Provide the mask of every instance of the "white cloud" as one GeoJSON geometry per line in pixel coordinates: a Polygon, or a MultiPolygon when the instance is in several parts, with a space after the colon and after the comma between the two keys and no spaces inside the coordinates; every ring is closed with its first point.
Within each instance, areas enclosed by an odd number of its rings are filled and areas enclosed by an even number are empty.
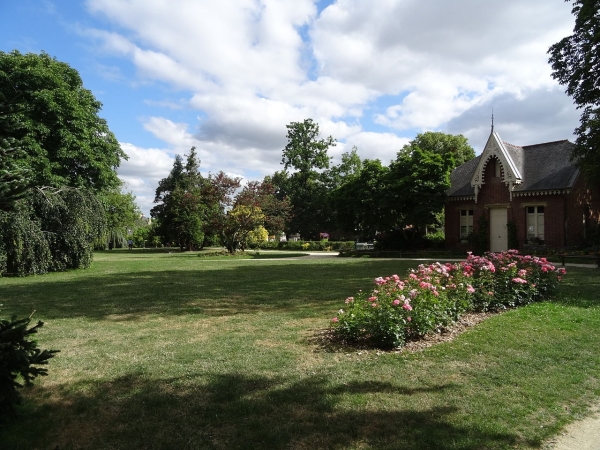
{"type": "Polygon", "coordinates": [[[156,189],[159,181],[167,176],[172,168],[174,159],[166,150],[151,148],[147,149],[141,148],[129,143],[121,143],[121,147],[125,153],[129,156],[129,160],[123,160],[118,170],[118,175],[125,183],[124,190],[127,192],[133,192],[136,196],[136,202],[147,216],[152,208],[156,189]]]}
{"type": "MultiPolygon", "coordinates": [[[[549,46],[571,32],[573,21],[569,4],[559,0],[506,0],[502,2],[388,0],[375,3],[367,0],[336,0],[318,14],[315,0],[225,0],[217,2],[190,0],[87,0],[88,11],[110,23],[85,31],[103,54],[127,59],[137,71],[137,83],[157,83],[170,95],[177,90],[178,104],[169,99],[144,99],[149,106],[165,105],[171,110],[143,119],[143,128],[168,146],[163,155],[185,154],[191,146],[197,147],[204,171],[265,175],[281,169],[279,163],[286,140],[286,124],[311,117],[319,124],[323,136],[333,135],[340,143],[329,152],[336,159],[356,145],[362,158],[379,158],[386,164],[418,131],[439,130],[468,136],[474,148],[487,137],[492,106],[497,118],[497,128],[507,139],[524,144],[570,136],[578,118],[573,106],[552,78],[546,52],[549,46]],[[181,109],[198,110],[198,121],[185,121],[174,114],[181,109]]],[[[120,172],[135,189],[143,189],[151,168],[126,162],[120,172]]],[[[132,158],[155,156],[152,149],[142,149],[136,148],[132,158]]],[[[109,70],[115,80],[125,71],[109,70]]]]}

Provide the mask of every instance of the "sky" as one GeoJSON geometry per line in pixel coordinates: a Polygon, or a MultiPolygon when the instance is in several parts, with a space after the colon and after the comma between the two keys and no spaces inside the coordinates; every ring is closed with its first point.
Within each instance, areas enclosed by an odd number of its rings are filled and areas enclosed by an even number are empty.
{"type": "Polygon", "coordinates": [[[322,137],[334,137],[338,143],[328,151],[334,165],[343,154],[356,147],[361,158],[379,159],[386,165],[419,133],[434,131],[464,135],[479,155],[490,133],[492,113],[495,130],[503,140],[518,146],[568,139],[573,141],[580,114],[564,90],[552,77],[546,50],[553,44],[572,33],[574,22],[570,3],[560,0],[196,0],[0,0],[0,51],[45,52],[79,71],[85,87],[104,105],[100,113],[130,159],[122,162],[117,172],[125,184],[124,191],[133,193],[143,213],[148,217],[159,180],[169,175],[176,154],[185,155],[196,146],[203,174],[221,172],[256,181],[281,169],[282,151],[287,142],[287,124],[311,118],[319,124],[322,137]]]}

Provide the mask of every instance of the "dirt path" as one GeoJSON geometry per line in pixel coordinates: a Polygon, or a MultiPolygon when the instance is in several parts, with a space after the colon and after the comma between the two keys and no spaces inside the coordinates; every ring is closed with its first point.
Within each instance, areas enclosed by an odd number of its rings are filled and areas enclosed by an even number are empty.
{"type": "Polygon", "coordinates": [[[565,428],[561,434],[552,440],[548,441],[544,449],[549,450],[600,450],[600,404],[594,410],[594,414],[587,418],[571,424],[565,428]]]}

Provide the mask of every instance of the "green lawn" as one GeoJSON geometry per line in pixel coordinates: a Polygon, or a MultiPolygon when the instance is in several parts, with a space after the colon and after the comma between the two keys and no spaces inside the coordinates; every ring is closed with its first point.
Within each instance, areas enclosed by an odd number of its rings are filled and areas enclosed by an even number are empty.
{"type": "Polygon", "coordinates": [[[417,353],[354,350],[334,351],[320,345],[318,337],[347,297],[360,289],[372,289],[375,276],[404,275],[411,264],[405,261],[341,258],[287,260],[200,258],[195,254],[116,251],[96,254],[92,269],[34,277],[0,279],[1,315],[27,315],[36,310],[35,317],[47,322],[37,338],[41,347],[62,350],[49,364],[49,375],[26,390],[21,419],[0,426],[0,449],[281,449],[473,449],[536,448],[563,425],[584,415],[588,406],[600,397],[600,270],[571,268],[554,300],[495,315],[451,341],[417,353]]]}

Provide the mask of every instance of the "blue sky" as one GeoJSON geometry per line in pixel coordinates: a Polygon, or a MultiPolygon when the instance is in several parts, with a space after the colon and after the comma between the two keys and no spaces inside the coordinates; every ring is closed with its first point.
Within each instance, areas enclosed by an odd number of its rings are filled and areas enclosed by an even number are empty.
{"type": "Polygon", "coordinates": [[[493,107],[496,131],[509,143],[524,145],[571,138],[580,116],[562,88],[552,79],[546,53],[549,46],[572,32],[571,5],[561,0],[505,0],[499,3],[474,0],[348,0],[326,1],[300,0],[36,0],[3,0],[0,4],[0,51],[45,52],[77,69],[85,84],[103,104],[102,115],[130,158],[122,163],[118,173],[147,216],[158,181],[169,173],[175,154],[184,154],[193,146],[198,147],[203,173],[222,171],[248,179],[258,179],[280,169],[281,151],[286,144],[286,124],[310,117],[320,124],[322,135],[331,135],[340,142],[329,152],[337,162],[343,152],[356,146],[361,157],[388,161],[419,132],[436,131],[465,135],[478,154],[487,140],[493,107]]]}

